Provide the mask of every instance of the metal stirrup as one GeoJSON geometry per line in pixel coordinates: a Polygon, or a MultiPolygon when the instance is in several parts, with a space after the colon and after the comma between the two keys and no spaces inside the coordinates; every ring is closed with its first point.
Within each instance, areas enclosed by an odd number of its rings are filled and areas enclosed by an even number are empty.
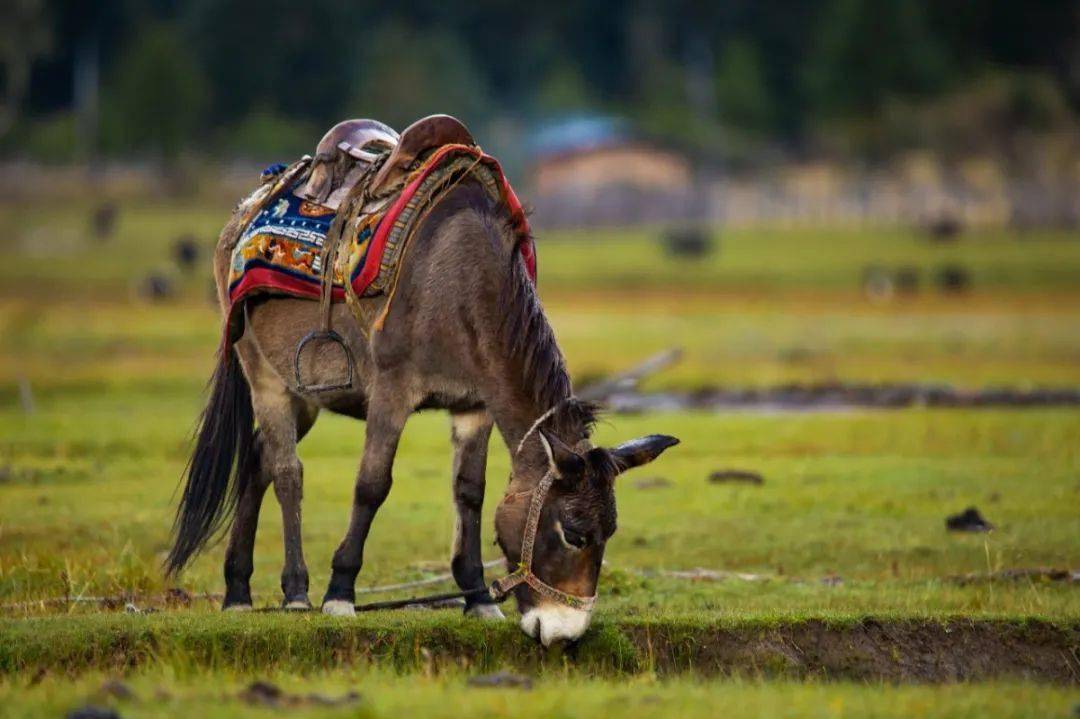
{"type": "Polygon", "coordinates": [[[341,206],[333,220],[325,238],[321,258],[322,278],[320,300],[321,328],[308,333],[298,344],[294,359],[294,368],[297,392],[306,394],[352,389],[355,372],[355,361],[351,351],[344,339],[332,329],[332,305],[334,272],[339,248],[343,240],[346,218],[350,214],[345,206],[341,206]],[[333,382],[311,385],[306,385],[302,379],[301,358],[304,347],[312,342],[320,340],[336,344],[340,347],[345,358],[347,367],[345,380],[341,382],[333,382]]]}

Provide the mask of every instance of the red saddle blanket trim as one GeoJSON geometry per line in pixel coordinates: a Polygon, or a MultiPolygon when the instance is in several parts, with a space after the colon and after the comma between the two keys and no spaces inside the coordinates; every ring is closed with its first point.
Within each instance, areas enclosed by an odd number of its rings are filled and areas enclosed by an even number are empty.
{"type": "Polygon", "coordinates": [[[352,283],[356,296],[361,296],[378,274],[387,239],[394,223],[424,180],[439,164],[442,159],[452,153],[470,153],[480,161],[490,165],[500,179],[504,199],[511,214],[512,226],[520,239],[519,245],[530,276],[535,285],[537,277],[537,267],[535,250],[523,208],[496,159],[482,152],[479,148],[462,145],[445,145],[435,152],[424,165],[424,171],[418,174],[403,190],[381,221],[375,233],[362,270],[352,283]]]}
{"type": "MultiPolygon", "coordinates": [[[[434,152],[424,163],[421,170],[412,177],[379,221],[360,270],[353,279],[352,286],[356,296],[361,297],[379,274],[387,242],[395,223],[426,178],[450,155],[469,154],[490,167],[499,180],[503,199],[510,213],[512,226],[519,240],[518,246],[533,284],[537,281],[537,257],[527,218],[519,199],[506,178],[497,160],[476,147],[461,145],[445,145],[434,152]]],[[[242,300],[258,292],[267,292],[301,298],[319,300],[320,286],[310,281],[296,277],[273,267],[248,267],[241,278],[229,291],[230,306],[225,341],[228,345],[233,330],[239,330],[238,324],[234,326],[233,317],[242,300]]],[[[332,299],[336,302],[345,301],[345,288],[336,284],[332,289],[332,299]]]]}

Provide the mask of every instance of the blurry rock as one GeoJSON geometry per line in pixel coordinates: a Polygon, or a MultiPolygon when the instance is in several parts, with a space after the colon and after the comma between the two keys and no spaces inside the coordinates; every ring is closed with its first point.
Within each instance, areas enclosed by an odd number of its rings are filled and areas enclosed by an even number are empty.
{"type": "Polygon", "coordinates": [[[929,237],[932,241],[942,243],[953,242],[957,240],[963,231],[964,227],[962,220],[957,216],[950,212],[943,212],[931,220],[927,225],[926,230],[929,237]]]}
{"type": "Polygon", "coordinates": [[[87,705],[71,710],[66,714],[66,719],[120,719],[120,715],[116,710],[106,707],[102,707],[94,705],[87,705]]]}
{"type": "Polygon", "coordinates": [[[974,532],[990,532],[995,526],[988,522],[975,507],[970,507],[962,512],[946,518],[946,526],[949,531],[974,532]]]}
{"type": "Polygon", "coordinates": [[[165,275],[158,273],[149,273],[140,284],[138,290],[139,296],[145,299],[153,301],[158,301],[170,298],[174,295],[175,289],[172,281],[165,275]]]}
{"type": "Polygon", "coordinates": [[[821,579],[821,583],[826,586],[839,586],[843,585],[844,581],[842,577],[835,573],[829,573],[821,579]]]}
{"type": "Polygon", "coordinates": [[[884,303],[892,299],[895,293],[894,279],[888,270],[880,266],[871,265],[865,268],[863,273],[862,286],[864,296],[873,303],[884,303]]]}
{"type": "Polygon", "coordinates": [[[111,679],[104,682],[99,689],[99,693],[105,696],[123,700],[130,700],[135,698],[135,694],[129,686],[119,679],[111,679]]]}
{"type": "Polygon", "coordinates": [[[329,707],[346,705],[359,701],[362,697],[357,691],[350,691],[338,697],[334,697],[319,693],[311,693],[307,695],[290,694],[285,692],[275,684],[265,681],[255,681],[237,695],[241,700],[251,705],[271,708],[287,706],[294,707],[306,704],[329,707]]]}
{"type": "Polygon", "coordinates": [[[896,270],[894,282],[895,288],[898,294],[911,296],[917,294],[919,287],[919,269],[913,266],[902,266],[896,270]]]}
{"type": "Polygon", "coordinates": [[[532,688],[532,681],[530,677],[514,674],[507,672],[496,672],[496,673],[471,677],[467,680],[467,684],[472,687],[495,688],[518,688],[527,690],[532,688]]]}
{"type": "Polygon", "coordinates": [[[945,265],[939,271],[937,277],[937,282],[939,287],[943,292],[955,294],[961,293],[967,291],[971,285],[970,276],[967,270],[961,266],[957,265],[945,265]]]}
{"type": "Polygon", "coordinates": [[[694,258],[706,256],[712,252],[715,244],[710,232],[704,227],[681,227],[668,229],[663,236],[663,245],[668,254],[675,257],[694,258]]]}
{"type": "Polygon", "coordinates": [[[198,240],[193,234],[185,234],[180,236],[174,241],[172,250],[174,260],[181,270],[188,272],[192,271],[195,267],[200,253],[198,240]]]}
{"type": "Polygon", "coordinates": [[[279,687],[269,682],[263,681],[254,681],[238,695],[240,699],[252,705],[265,706],[275,706],[283,699],[284,694],[279,687]]]}
{"type": "Polygon", "coordinates": [[[91,232],[93,237],[97,240],[103,242],[111,238],[115,232],[118,215],[118,206],[113,202],[110,201],[102,203],[95,208],[91,216],[91,232]]]}
{"type": "Polygon", "coordinates": [[[707,480],[712,483],[744,483],[756,485],[760,485],[764,484],[764,478],[758,473],[746,470],[730,469],[712,471],[707,480]]]}

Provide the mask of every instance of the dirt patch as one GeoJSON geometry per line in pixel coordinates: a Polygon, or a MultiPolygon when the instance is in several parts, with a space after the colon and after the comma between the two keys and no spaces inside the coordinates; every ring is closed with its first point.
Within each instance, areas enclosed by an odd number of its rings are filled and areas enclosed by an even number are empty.
{"type": "Polygon", "coordinates": [[[934,683],[983,680],[1002,677],[1032,679],[1067,684],[1080,684],[1080,626],[1063,628],[1042,622],[883,620],[868,619],[854,625],[834,626],[817,619],[759,630],[723,629],[716,632],[693,631],[680,635],[644,627],[631,632],[635,645],[651,648],[659,671],[682,671],[691,667],[719,674],[757,674],[836,679],[934,683]]]}
{"type": "Polygon", "coordinates": [[[722,469],[713,471],[708,477],[708,481],[715,484],[730,483],[739,483],[755,485],[760,485],[764,484],[764,479],[762,475],[754,471],[737,469],[722,469]]]}

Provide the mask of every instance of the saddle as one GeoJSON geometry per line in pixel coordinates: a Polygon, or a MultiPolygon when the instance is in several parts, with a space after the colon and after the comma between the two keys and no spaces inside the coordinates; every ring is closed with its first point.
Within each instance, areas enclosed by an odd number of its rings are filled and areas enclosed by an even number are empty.
{"type": "MultiPolygon", "coordinates": [[[[425,151],[451,144],[474,146],[475,142],[464,124],[449,115],[432,115],[414,122],[400,135],[383,123],[369,119],[346,120],[331,127],[317,145],[307,182],[295,192],[298,197],[337,212],[346,199],[361,212],[372,211],[389,201],[390,196],[399,190],[417,160],[425,151]]],[[[321,327],[311,332],[300,341],[294,356],[295,379],[300,393],[314,393],[351,388],[353,381],[355,362],[343,338],[332,329],[331,310],[333,287],[333,271],[345,224],[344,213],[329,228],[320,263],[324,269],[320,300],[321,327]],[[339,346],[346,363],[347,373],[343,381],[314,385],[307,384],[302,380],[301,358],[304,346],[319,341],[339,346]]]]}
{"type": "Polygon", "coordinates": [[[331,304],[346,301],[364,332],[381,330],[390,308],[400,264],[411,234],[441,197],[467,176],[508,209],[529,274],[535,281],[535,254],[525,214],[497,161],[479,149],[465,125],[448,115],[432,115],[415,122],[399,134],[385,124],[371,119],[346,120],[331,127],[318,143],[314,157],[306,156],[289,165],[277,163],[264,171],[262,185],[240,203],[222,235],[222,246],[230,251],[225,346],[236,337],[243,320],[243,301],[255,292],[319,300],[320,325],[300,340],[293,359],[296,391],[310,394],[350,388],[354,380],[355,361],[343,338],[333,330],[331,304]],[[303,380],[302,355],[309,357],[304,364],[325,363],[336,349],[346,366],[343,376],[332,382],[313,384],[303,380]],[[387,298],[376,318],[362,316],[359,299],[384,294],[387,298]],[[324,348],[316,355],[305,348],[314,343],[324,348]]]}
{"type": "Polygon", "coordinates": [[[374,176],[370,178],[366,191],[367,197],[378,197],[388,194],[400,185],[419,156],[428,150],[448,144],[476,145],[464,123],[449,115],[432,115],[414,122],[401,135],[383,123],[369,119],[351,119],[336,124],[325,134],[316,147],[308,180],[295,194],[299,197],[336,211],[342,202],[369,173],[373,165],[386,155],[374,176]]]}

